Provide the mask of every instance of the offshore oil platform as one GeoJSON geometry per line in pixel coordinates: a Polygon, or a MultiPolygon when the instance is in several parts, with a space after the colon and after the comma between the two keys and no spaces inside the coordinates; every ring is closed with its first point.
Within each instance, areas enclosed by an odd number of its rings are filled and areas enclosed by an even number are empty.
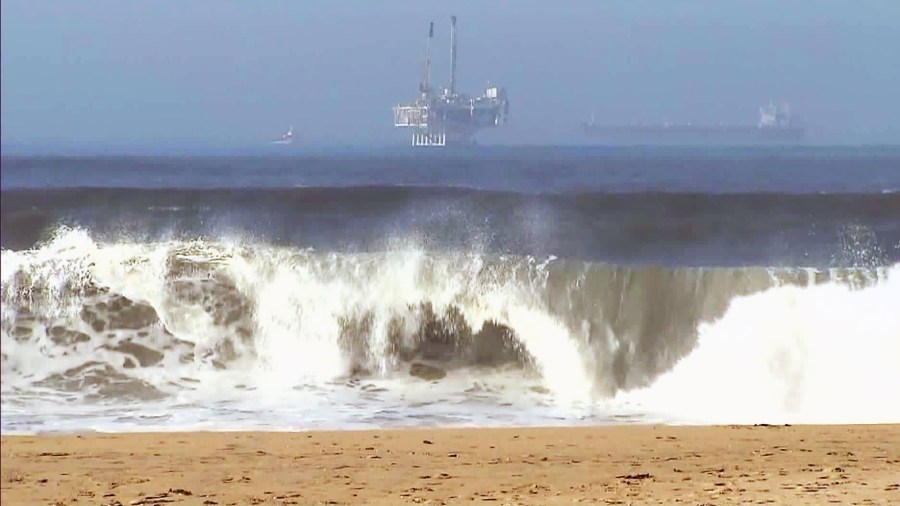
{"type": "Polygon", "coordinates": [[[802,142],[805,137],[805,125],[791,118],[789,105],[770,103],[759,108],[759,119],[756,125],[748,124],[741,125],[711,124],[706,125],[686,123],[680,124],[664,123],[658,124],[616,125],[596,124],[592,118],[590,122],[582,124],[584,134],[602,143],[619,144],[773,144],[802,142]]]}
{"type": "Polygon", "coordinates": [[[499,126],[505,123],[509,105],[505,90],[501,87],[488,84],[483,95],[476,97],[470,97],[456,91],[456,63],[457,57],[456,34],[456,16],[451,16],[451,55],[450,84],[448,88],[432,89],[430,48],[434,33],[434,22],[430,23],[425,50],[424,75],[419,88],[419,97],[415,102],[396,105],[393,109],[395,127],[411,128],[413,132],[412,137],[412,145],[418,147],[437,147],[474,144],[474,134],[479,129],[499,126]]]}

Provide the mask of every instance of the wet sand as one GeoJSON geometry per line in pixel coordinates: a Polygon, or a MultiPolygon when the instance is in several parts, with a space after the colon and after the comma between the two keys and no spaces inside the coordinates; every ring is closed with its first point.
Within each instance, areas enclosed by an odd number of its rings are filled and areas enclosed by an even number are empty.
{"type": "Polygon", "coordinates": [[[169,433],[2,436],[2,504],[195,504],[199,505],[260,504],[539,504],[900,504],[900,425],[876,426],[755,426],[703,427],[625,426],[581,428],[501,429],[424,429],[346,432],[252,433],[169,433]]]}

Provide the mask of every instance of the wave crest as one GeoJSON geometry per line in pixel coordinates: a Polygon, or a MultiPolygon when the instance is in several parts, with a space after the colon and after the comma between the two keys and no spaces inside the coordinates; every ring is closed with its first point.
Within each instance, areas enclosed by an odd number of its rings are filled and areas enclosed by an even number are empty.
{"type": "MultiPolygon", "coordinates": [[[[546,258],[459,253],[434,254],[413,247],[373,253],[337,253],[287,247],[194,240],[151,243],[97,243],[81,230],[64,229],[42,248],[25,251],[3,251],[2,356],[4,401],[40,394],[98,399],[154,399],[202,388],[285,388],[349,377],[392,377],[410,374],[437,380],[444,371],[510,368],[536,376],[558,400],[591,402],[649,386],[683,359],[712,346],[704,341],[692,354],[705,328],[735,324],[735,300],[750,296],[766,298],[768,293],[792,285],[801,295],[816,285],[840,286],[852,293],[884,283],[892,268],[814,270],[753,268],[677,269],[649,266],[624,266],[546,258]]],[[[757,325],[767,314],[743,315],[741,325],[757,325]]]]}

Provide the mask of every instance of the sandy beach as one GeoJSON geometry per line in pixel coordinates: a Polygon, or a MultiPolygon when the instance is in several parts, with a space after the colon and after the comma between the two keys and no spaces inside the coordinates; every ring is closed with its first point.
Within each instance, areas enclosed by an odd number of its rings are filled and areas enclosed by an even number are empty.
{"type": "Polygon", "coordinates": [[[432,429],[277,433],[239,433],[217,432],[3,436],[2,441],[2,504],[191,504],[214,505],[261,504],[451,504],[472,502],[494,504],[900,504],[900,425],[861,426],[739,426],[717,427],[622,426],[579,428],[432,429]]]}

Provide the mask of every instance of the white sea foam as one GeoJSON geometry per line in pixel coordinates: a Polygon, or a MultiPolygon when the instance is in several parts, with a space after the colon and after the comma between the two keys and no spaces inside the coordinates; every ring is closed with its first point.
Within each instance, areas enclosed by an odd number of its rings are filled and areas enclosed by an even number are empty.
{"type": "Polygon", "coordinates": [[[616,401],[688,422],[713,423],[900,423],[900,267],[894,266],[885,281],[860,289],[853,289],[843,284],[832,283],[816,286],[783,286],[735,299],[725,314],[717,321],[701,325],[696,349],[646,389],[618,394],[616,401]]]}
{"type": "Polygon", "coordinates": [[[297,428],[427,424],[464,425],[599,423],[619,420],[709,423],[900,422],[900,321],[900,267],[836,272],[824,283],[818,270],[668,270],[462,253],[435,254],[413,244],[377,253],[332,253],[223,241],[97,244],[82,230],[64,230],[37,251],[2,251],[3,431],[32,430],[203,428],[297,428]],[[409,359],[397,349],[417,347],[424,331],[477,337],[488,324],[509,330],[530,367],[478,365],[459,353],[436,363],[448,373],[441,381],[425,381],[408,375],[409,359]],[[111,294],[152,309],[155,319],[136,328],[94,329],[81,311],[111,294]],[[135,352],[121,349],[121,343],[136,343],[162,354],[160,361],[134,368],[135,352]],[[54,327],[91,336],[62,346],[54,327]],[[355,340],[359,357],[348,351],[346,339],[355,340]],[[359,365],[369,372],[360,377],[350,376],[359,365]],[[116,397],[127,382],[131,397],[116,397]],[[23,339],[22,325],[32,326],[23,339]]]}

